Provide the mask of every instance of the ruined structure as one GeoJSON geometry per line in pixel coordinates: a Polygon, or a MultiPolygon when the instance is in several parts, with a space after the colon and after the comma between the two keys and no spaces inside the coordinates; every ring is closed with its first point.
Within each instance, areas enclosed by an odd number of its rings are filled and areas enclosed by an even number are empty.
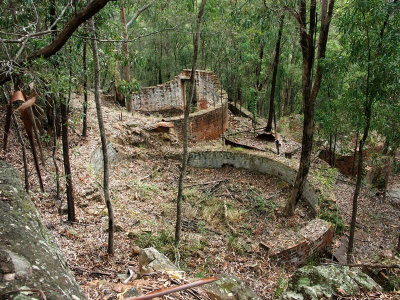
{"type": "MultiPolygon", "coordinates": [[[[228,128],[228,113],[227,94],[222,88],[222,86],[216,75],[210,71],[196,70],[196,90],[196,103],[195,112],[190,115],[190,137],[199,140],[208,140],[218,138],[228,128]]],[[[187,94],[187,86],[190,82],[191,70],[185,69],[172,80],[160,85],[143,88],[140,92],[132,93],[132,105],[134,110],[142,112],[157,112],[161,113],[170,112],[176,112],[180,115],[164,119],[165,121],[174,123],[178,133],[182,133],[183,117],[182,113],[189,98],[187,94]]]]}
{"type": "MultiPolygon", "coordinates": [[[[189,84],[191,76],[191,70],[185,69],[172,80],[156,86],[146,87],[140,91],[132,94],[132,105],[134,110],[148,112],[159,112],[173,110],[183,110],[185,107],[187,98],[190,96],[186,94],[186,86],[189,84]]],[[[196,95],[197,109],[202,110],[211,106],[215,106],[221,102],[221,98],[226,95],[216,75],[210,71],[196,70],[196,95]]]]}

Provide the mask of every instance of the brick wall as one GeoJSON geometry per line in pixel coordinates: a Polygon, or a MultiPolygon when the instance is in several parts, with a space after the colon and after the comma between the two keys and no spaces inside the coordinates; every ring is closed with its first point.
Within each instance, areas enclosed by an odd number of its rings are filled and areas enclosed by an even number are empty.
{"type": "MultiPolygon", "coordinates": [[[[198,140],[209,140],[216,139],[221,136],[224,131],[228,128],[228,104],[225,100],[222,105],[218,103],[215,107],[213,106],[193,113],[189,115],[190,123],[189,131],[190,133],[190,138],[198,140]]],[[[166,119],[164,121],[173,122],[177,133],[182,139],[183,131],[182,132],[183,124],[183,116],[175,117],[166,119]]]]}
{"type": "MultiPolygon", "coordinates": [[[[191,70],[185,69],[172,80],[159,85],[144,88],[139,92],[134,93],[131,95],[133,107],[134,110],[150,112],[173,110],[183,110],[185,105],[185,98],[189,98],[189,94],[185,96],[185,86],[190,79],[191,75],[191,70]]],[[[198,109],[206,109],[217,104],[225,93],[216,75],[210,71],[196,70],[196,97],[198,109]]]]}
{"type": "Polygon", "coordinates": [[[134,110],[150,112],[163,111],[167,110],[178,109],[182,110],[184,107],[182,92],[183,85],[179,75],[172,80],[160,85],[143,88],[140,92],[134,93],[131,95],[132,101],[132,106],[134,110]]]}
{"type": "Polygon", "coordinates": [[[228,127],[228,106],[226,101],[224,104],[220,106],[215,109],[210,110],[209,112],[197,114],[193,114],[190,118],[190,131],[191,137],[197,140],[208,140],[215,139],[219,138],[222,134],[228,127]]]}
{"type": "Polygon", "coordinates": [[[270,257],[281,263],[290,264],[297,266],[305,264],[310,257],[323,251],[332,241],[334,233],[334,228],[330,223],[320,219],[314,219],[303,228],[300,230],[299,234],[294,239],[294,245],[283,249],[278,248],[274,249],[271,247],[270,257]]]}

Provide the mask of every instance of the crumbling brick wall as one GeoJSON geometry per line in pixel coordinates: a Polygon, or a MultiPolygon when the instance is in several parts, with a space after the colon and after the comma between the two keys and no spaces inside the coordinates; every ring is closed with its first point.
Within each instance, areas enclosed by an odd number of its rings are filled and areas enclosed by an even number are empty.
{"type": "Polygon", "coordinates": [[[298,237],[294,241],[294,245],[283,249],[271,247],[270,257],[280,262],[286,264],[290,264],[298,266],[305,264],[310,257],[323,251],[332,241],[334,233],[334,228],[329,222],[319,219],[314,219],[303,228],[300,231],[298,237]]]}
{"type": "MultiPolygon", "coordinates": [[[[189,115],[190,123],[189,134],[191,138],[198,140],[209,140],[216,139],[221,136],[224,131],[228,128],[228,120],[229,120],[227,99],[225,99],[222,105],[220,103],[206,109],[200,110],[196,112],[189,115]]],[[[177,117],[166,119],[166,121],[174,123],[175,129],[179,136],[182,137],[183,133],[182,129],[183,127],[183,116],[179,116],[181,117],[177,117]]]]}
{"type": "MultiPolygon", "coordinates": [[[[185,100],[190,97],[186,93],[185,86],[189,82],[191,75],[191,70],[185,69],[172,80],[159,85],[144,88],[139,92],[134,93],[131,95],[133,108],[134,110],[150,112],[173,110],[183,110],[185,106],[185,100]]],[[[221,97],[225,94],[217,77],[214,73],[210,71],[196,70],[196,94],[197,108],[201,110],[215,105],[221,101],[221,97]]]]}
{"type": "Polygon", "coordinates": [[[160,85],[143,88],[140,92],[132,93],[132,106],[134,110],[150,112],[170,110],[174,109],[178,109],[183,110],[184,104],[182,98],[182,91],[183,85],[179,75],[172,80],[160,85]]]}

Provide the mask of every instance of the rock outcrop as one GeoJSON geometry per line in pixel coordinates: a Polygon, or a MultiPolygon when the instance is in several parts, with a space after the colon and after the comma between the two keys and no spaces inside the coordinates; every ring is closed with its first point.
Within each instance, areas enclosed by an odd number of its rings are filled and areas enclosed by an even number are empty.
{"type": "Polygon", "coordinates": [[[243,282],[238,278],[234,276],[230,275],[218,275],[218,280],[201,288],[207,294],[210,299],[215,300],[259,300],[260,298],[243,282]]]}
{"type": "Polygon", "coordinates": [[[367,290],[380,290],[381,288],[374,280],[357,268],[350,268],[346,266],[330,265],[325,265],[323,266],[308,266],[298,269],[293,276],[290,281],[288,290],[281,297],[281,299],[289,300],[296,299],[308,299],[315,300],[323,298],[324,299],[331,299],[336,296],[355,296],[360,294],[360,289],[367,290]]]}
{"type": "Polygon", "coordinates": [[[163,254],[158,251],[155,248],[151,247],[147,248],[141,250],[139,254],[139,267],[140,275],[144,275],[155,272],[160,271],[178,271],[179,269],[163,254]]]}
{"type": "Polygon", "coordinates": [[[25,191],[17,171],[11,166],[0,160],[0,289],[0,299],[12,299],[16,297],[20,299],[42,299],[40,293],[44,294],[47,299],[87,299],[84,295],[67,266],[62,254],[51,234],[43,224],[34,205],[25,191]],[[29,297],[23,295],[22,293],[29,294],[29,297]],[[25,292],[21,290],[30,290],[25,292]]]}
{"type": "MultiPolygon", "coordinates": [[[[110,142],[108,142],[107,145],[107,152],[110,165],[111,164],[115,164],[124,159],[125,159],[125,155],[121,152],[119,150],[117,146],[110,142]]],[[[90,158],[90,162],[92,166],[95,171],[100,172],[103,168],[103,154],[102,147],[100,144],[92,153],[90,158]]]]}

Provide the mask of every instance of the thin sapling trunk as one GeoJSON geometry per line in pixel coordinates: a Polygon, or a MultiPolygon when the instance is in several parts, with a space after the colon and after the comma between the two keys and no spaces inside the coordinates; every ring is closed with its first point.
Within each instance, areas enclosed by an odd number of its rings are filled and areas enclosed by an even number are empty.
{"type": "Polygon", "coordinates": [[[284,23],[284,19],[285,15],[283,13],[280,18],[280,22],[278,36],[277,41],[275,47],[275,51],[274,66],[271,83],[270,99],[269,108],[269,112],[268,116],[267,125],[265,129],[265,131],[270,132],[272,131],[272,125],[275,114],[275,96],[276,82],[278,69],[279,65],[280,51],[280,47],[283,27],[284,23]]]}
{"type": "Polygon", "coordinates": [[[195,99],[195,76],[197,61],[199,43],[199,39],[201,27],[202,18],[204,13],[204,8],[207,0],[202,0],[199,10],[197,20],[195,37],[194,38],[194,47],[192,68],[191,79],[191,97],[189,101],[186,101],[186,105],[184,115],[183,138],[183,144],[182,165],[179,180],[177,200],[177,215],[175,231],[175,245],[179,244],[181,237],[182,215],[182,208],[183,188],[186,171],[187,167],[188,155],[188,147],[189,125],[189,116],[191,108],[191,103],[193,103],[195,99]]]}
{"type": "Polygon", "coordinates": [[[84,78],[83,79],[83,93],[84,97],[83,110],[83,121],[82,132],[82,136],[86,138],[87,136],[87,118],[88,100],[87,83],[88,85],[87,66],[87,43],[85,40],[83,47],[83,69],[84,75],[83,73],[84,78]]]}
{"type": "Polygon", "coordinates": [[[98,52],[98,48],[97,44],[95,26],[94,19],[92,16],[91,20],[92,32],[92,45],[94,64],[95,86],[95,99],[97,116],[99,128],[102,147],[103,159],[103,189],[105,201],[108,212],[108,244],[107,251],[110,255],[114,253],[114,216],[113,209],[110,197],[109,188],[109,165],[107,147],[107,142],[102,113],[102,110],[100,98],[100,70],[98,52]]]}

